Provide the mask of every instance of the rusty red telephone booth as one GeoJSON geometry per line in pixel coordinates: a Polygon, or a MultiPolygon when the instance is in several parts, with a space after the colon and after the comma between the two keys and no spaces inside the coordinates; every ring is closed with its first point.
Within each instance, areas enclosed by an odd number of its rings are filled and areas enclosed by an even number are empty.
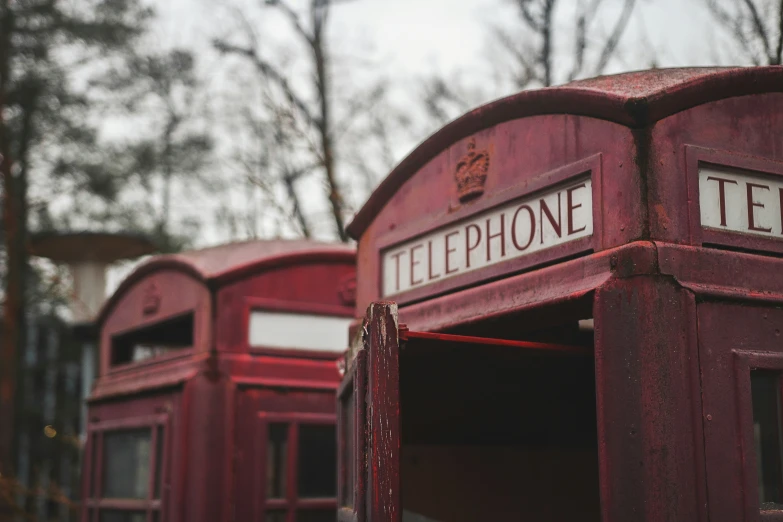
{"type": "Polygon", "coordinates": [[[783,476],[780,414],[783,350],[783,70],[779,67],[657,70],[597,78],[511,96],[468,113],[430,137],[385,179],[348,228],[358,243],[357,311],[367,316],[355,332],[339,397],[339,520],[367,522],[517,520],[633,522],[783,520],[783,476]]]}
{"type": "Polygon", "coordinates": [[[108,301],[99,318],[101,352],[99,377],[89,401],[88,434],[84,469],[82,522],[179,522],[249,520],[281,522],[334,520],[336,485],[335,391],[340,381],[338,362],[348,343],[347,328],[354,314],[355,252],[351,247],[306,241],[277,241],[241,242],[204,250],[154,257],[131,274],[108,301]]]}

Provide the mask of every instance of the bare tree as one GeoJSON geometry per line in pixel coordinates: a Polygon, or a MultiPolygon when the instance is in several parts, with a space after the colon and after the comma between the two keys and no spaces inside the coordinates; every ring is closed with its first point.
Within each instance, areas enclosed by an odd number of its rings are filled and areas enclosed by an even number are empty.
{"type": "Polygon", "coordinates": [[[237,16],[240,29],[230,36],[213,40],[215,48],[223,54],[240,57],[251,64],[260,81],[260,102],[254,122],[249,122],[260,142],[264,144],[263,160],[244,164],[256,184],[270,200],[277,201],[278,209],[288,216],[299,234],[309,238],[313,233],[313,224],[305,211],[307,206],[297,187],[313,174],[321,174],[333,228],[340,240],[349,241],[344,225],[351,206],[350,190],[357,188],[357,176],[364,178],[363,190],[373,187],[377,178],[374,168],[354,150],[362,148],[362,140],[374,139],[381,147],[380,156],[387,160],[388,122],[377,115],[386,99],[385,81],[380,80],[364,90],[354,89],[350,92],[335,87],[334,60],[326,36],[330,13],[335,0],[309,0],[305,11],[300,13],[284,0],[268,0],[261,9],[273,9],[285,16],[297,43],[305,52],[309,80],[305,83],[291,71],[289,66],[267,50],[247,16],[241,13],[237,16]],[[282,195],[288,203],[282,206],[277,198],[282,195]]]}
{"type": "Polygon", "coordinates": [[[146,134],[121,145],[126,161],[123,178],[138,180],[151,199],[159,199],[159,205],[149,205],[151,212],[158,214],[148,226],[163,251],[176,250],[186,245],[189,239],[182,232],[184,223],[182,217],[174,223],[172,213],[174,185],[175,181],[185,181],[179,189],[196,188],[213,193],[218,188],[210,169],[213,137],[203,123],[203,101],[206,95],[202,79],[198,76],[195,58],[191,52],[179,48],[163,52],[135,53],[94,84],[111,92],[109,105],[121,105],[127,115],[149,114],[149,129],[146,134]],[[160,207],[156,213],[154,206],[160,207]]]}
{"type": "Polygon", "coordinates": [[[564,80],[569,81],[586,76],[594,76],[602,74],[617,51],[619,43],[629,23],[637,0],[623,0],[619,15],[609,25],[609,30],[604,36],[600,33],[606,29],[604,0],[579,0],[573,4],[559,0],[510,0],[516,7],[521,24],[518,29],[511,30],[498,28],[497,37],[500,44],[510,55],[514,64],[513,80],[518,89],[533,86],[550,86],[559,82],[558,70],[567,71],[564,80]],[[557,62],[555,39],[558,35],[573,33],[573,48],[570,54],[570,66],[557,62]],[[564,5],[575,8],[569,14],[571,31],[567,32],[555,22],[557,10],[564,5]]]}
{"type": "Polygon", "coordinates": [[[783,57],[783,3],[779,0],[706,0],[707,8],[716,20],[731,36],[738,45],[743,56],[754,65],[781,65],[783,57]]]}
{"type": "MultiPolygon", "coordinates": [[[[493,71],[482,71],[480,76],[484,81],[479,84],[470,83],[457,73],[448,78],[434,74],[422,82],[420,97],[429,120],[426,125],[431,132],[433,126],[441,126],[454,117],[503,94],[510,88],[514,90],[536,87],[546,87],[559,83],[604,73],[612,60],[618,58],[619,44],[629,24],[636,5],[636,0],[614,0],[614,3],[603,0],[503,0],[513,6],[518,16],[513,21],[492,27],[488,64],[493,71]]],[[[640,61],[638,53],[634,57],[635,63],[640,61]]]]}

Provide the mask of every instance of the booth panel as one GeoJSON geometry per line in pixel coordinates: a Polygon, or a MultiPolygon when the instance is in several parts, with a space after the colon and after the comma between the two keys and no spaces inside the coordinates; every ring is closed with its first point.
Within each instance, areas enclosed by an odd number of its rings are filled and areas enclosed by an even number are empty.
{"type": "Polygon", "coordinates": [[[183,272],[168,270],[160,270],[136,281],[118,301],[114,302],[101,330],[101,374],[138,368],[146,366],[208,350],[211,327],[210,301],[208,288],[183,272]]]}
{"type": "Polygon", "coordinates": [[[704,395],[704,425],[710,518],[712,522],[733,521],[780,520],[783,516],[783,441],[781,425],[781,398],[783,394],[783,344],[780,339],[783,328],[783,310],[778,306],[755,306],[718,302],[706,302],[699,305],[699,343],[704,395]]]}
{"type": "Polygon", "coordinates": [[[335,403],[333,390],[249,388],[241,388],[237,394],[235,433],[233,494],[235,505],[235,519],[271,522],[312,521],[335,520],[337,490],[335,403]]]}
{"type": "Polygon", "coordinates": [[[347,345],[347,325],[353,315],[355,284],[355,268],[352,263],[338,262],[320,262],[316,264],[296,263],[270,269],[219,289],[217,295],[216,348],[220,351],[290,354],[304,356],[337,358],[347,345]],[[304,335],[313,329],[302,326],[312,322],[320,330],[316,336],[304,335]],[[297,321],[303,328],[296,328],[297,321]]]}
{"type": "MultiPolygon", "coordinates": [[[[634,137],[631,130],[607,121],[568,115],[550,115],[525,118],[502,123],[459,140],[445,150],[433,152],[433,157],[400,186],[360,238],[358,261],[357,310],[363,310],[372,300],[385,299],[403,300],[383,290],[384,272],[381,263],[383,249],[445,226],[444,233],[452,232],[447,226],[458,216],[478,217],[493,209],[502,210],[504,202],[524,204],[523,198],[530,196],[537,205],[541,195],[549,198],[546,204],[549,210],[557,208],[557,187],[565,189],[560,196],[560,214],[553,210],[552,217],[564,227],[558,236],[565,239],[568,234],[566,212],[568,200],[566,180],[559,179],[563,170],[583,162],[596,162],[597,167],[587,167],[601,172],[593,178],[593,204],[599,211],[593,221],[594,231],[589,248],[596,250],[620,245],[643,236],[642,192],[634,150],[634,137]],[[461,166],[478,154],[487,159],[481,191],[470,199],[462,198],[457,173],[461,166]],[[600,205],[601,197],[610,197],[613,205],[600,205]]],[[[489,233],[482,229],[482,237],[497,234],[501,217],[492,214],[489,233]]],[[[426,240],[421,248],[414,253],[425,268],[428,244],[426,240]]],[[[537,223],[549,218],[543,210],[530,205],[537,223]]],[[[451,235],[446,250],[464,243],[468,232],[464,231],[459,243],[451,235]]],[[[507,249],[512,250],[510,231],[514,208],[504,224],[509,228],[507,249]]],[[[470,241],[475,242],[483,221],[472,229],[470,241]]],[[[539,262],[550,263],[556,258],[553,250],[539,262]]],[[[574,255],[567,247],[560,246],[562,256],[574,255]]],[[[579,204],[577,192],[572,192],[572,204],[579,204]]],[[[572,231],[580,230],[583,224],[574,221],[572,231]]],[[[433,241],[433,254],[440,252],[433,241]]],[[[444,272],[455,267],[443,265],[444,272]]],[[[415,273],[413,283],[421,278],[415,273]]]]}
{"type": "MultiPolygon", "coordinates": [[[[702,228],[707,226],[714,230],[729,231],[728,244],[733,245],[732,237],[741,243],[750,234],[767,240],[779,238],[781,229],[780,198],[774,180],[783,174],[783,150],[780,146],[779,129],[783,124],[783,93],[767,94],[735,97],[701,105],[675,114],[657,123],[648,136],[650,151],[647,165],[650,200],[650,234],[653,239],[698,245],[715,242],[716,238],[702,237],[702,228]],[[714,223],[703,222],[700,202],[705,196],[699,186],[699,170],[713,169],[712,178],[704,188],[712,190],[709,199],[717,209],[723,199],[724,219],[714,223]],[[721,173],[747,176],[737,184],[734,179],[723,182],[718,178],[728,178],[721,173]],[[748,189],[752,192],[750,198],[761,206],[748,207],[748,189]],[[731,217],[736,213],[737,225],[732,227],[731,217]],[[771,178],[772,185],[755,178],[771,178]],[[748,188],[746,181],[762,185],[748,188]],[[748,221],[748,210],[753,217],[748,221]]],[[[753,248],[780,252],[783,247],[757,245],[753,248]]],[[[727,244],[725,237],[717,240],[722,244],[727,244]]]]}
{"type": "Polygon", "coordinates": [[[98,522],[120,520],[152,522],[173,520],[180,474],[182,435],[181,394],[175,393],[119,400],[114,402],[91,405],[89,409],[88,435],[84,460],[82,522],[98,522]]]}

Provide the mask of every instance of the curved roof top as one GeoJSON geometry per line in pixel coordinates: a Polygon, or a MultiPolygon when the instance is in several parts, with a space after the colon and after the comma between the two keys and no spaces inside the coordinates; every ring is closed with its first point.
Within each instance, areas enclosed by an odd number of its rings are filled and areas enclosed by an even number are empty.
{"type": "Polygon", "coordinates": [[[123,281],[115,292],[105,303],[96,321],[101,324],[108,312],[126,291],[144,276],[159,270],[175,270],[184,272],[207,285],[220,285],[234,280],[246,274],[286,263],[301,261],[342,261],[353,263],[355,258],[355,248],[346,244],[322,242],[309,240],[254,240],[232,243],[198,250],[155,256],[141,264],[123,281]]]}
{"type": "Polygon", "coordinates": [[[233,243],[202,249],[158,256],[154,257],[139,267],[137,271],[143,270],[147,272],[160,267],[168,268],[174,265],[179,265],[184,269],[205,282],[227,278],[238,273],[258,268],[262,265],[272,265],[284,260],[295,258],[309,258],[342,256],[351,259],[355,254],[355,248],[344,244],[305,240],[253,240],[233,243]]]}
{"type": "Polygon", "coordinates": [[[698,105],[731,97],[769,92],[783,92],[783,66],[746,68],[729,67],[658,69],[605,76],[572,82],[563,86],[524,91],[479,107],[443,127],[410,153],[382,182],[347,227],[349,234],[358,239],[385,205],[402,185],[432,158],[452,144],[483,129],[514,119],[543,114],[570,114],[599,118],[635,128],[643,127],[676,113],[698,105]]]}

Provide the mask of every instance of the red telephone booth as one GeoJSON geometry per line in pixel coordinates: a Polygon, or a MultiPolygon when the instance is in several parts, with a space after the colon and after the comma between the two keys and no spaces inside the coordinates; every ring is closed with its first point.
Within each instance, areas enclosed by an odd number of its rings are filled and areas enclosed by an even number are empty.
{"type": "Polygon", "coordinates": [[[199,251],[154,257],[131,274],[108,301],[99,318],[101,351],[99,377],[89,401],[88,438],[84,469],[82,522],[180,522],[246,520],[282,522],[334,520],[336,479],[335,391],[340,379],[338,361],[348,342],[347,329],[354,312],[355,252],[349,247],[311,241],[247,241],[199,251]]]}
{"type": "Polygon", "coordinates": [[[780,408],[783,349],[783,73],[782,67],[644,71],[575,82],[564,86],[520,93],[470,112],[433,135],[398,166],[375,191],[348,229],[358,243],[357,311],[367,314],[346,357],[347,371],[339,392],[340,426],[339,520],[367,522],[517,520],[633,522],[783,520],[783,476],[780,408]]]}

